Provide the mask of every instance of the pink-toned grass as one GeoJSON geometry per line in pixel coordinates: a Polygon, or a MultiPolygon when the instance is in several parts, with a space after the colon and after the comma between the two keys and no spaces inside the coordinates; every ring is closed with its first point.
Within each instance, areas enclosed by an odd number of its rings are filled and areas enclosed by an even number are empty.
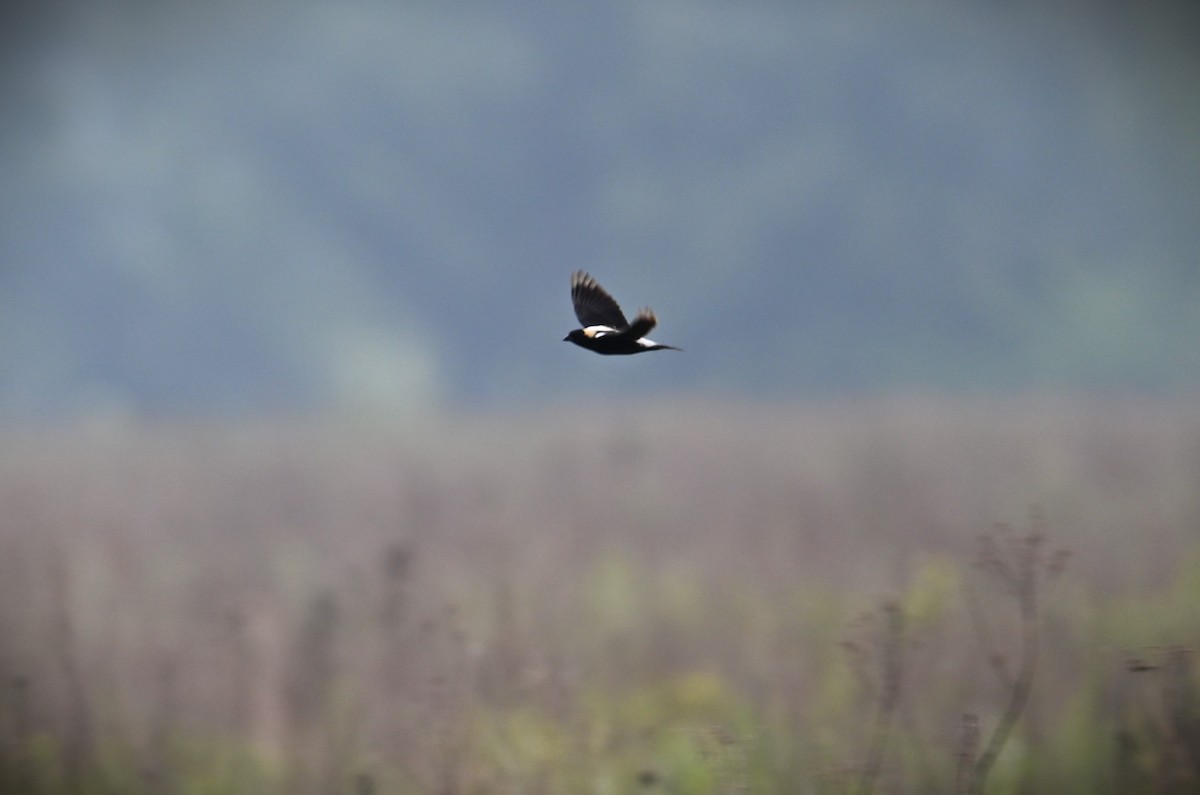
{"type": "MultiPolygon", "coordinates": [[[[656,405],[498,417],[461,416],[406,423],[334,421],[206,426],[137,425],[5,431],[0,450],[0,661],[7,782],[40,775],[44,791],[69,791],[71,775],[85,782],[110,757],[148,792],[177,790],[200,767],[215,791],[236,792],[245,780],[279,792],[389,792],[556,791],[609,774],[605,765],[643,766],[629,781],[659,782],[677,727],[726,723],[731,743],[700,731],[687,742],[713,770],[710,791],[843,791],[853,785],[884,792],[952,787],[966,713],[977,716],[985,743],[1010,700],[1025,625],[1004,590],[970,567],[979,534],[1001,520],[1020,526],[1036,505],[1055,546],[1072,550],[1069,572],[1040,593],[1041,661],[1012,747],[999,756],[995,790],[1059,775],[1036,751],[1079,710],[1117,707],[1103,691],[1129,689],[1123,661],[1139,649],[1196,643],[1200,614],[1177,606],[1200,542],[1200,411],[1186,404],[1146,402],[908,400],[796,406],[656,405]],[[906,614],[883,669],[904,688],[858,688],[841,641],[855,632],[854,617],[887,603],[906,614]],[[50,738],[60,761],[36,759],[36,737],[50,738]],[[55,765],[66,783],[45,782],[55,765]]],[[[1160,762],[1189,782],[1188,720],[1122,701],[1121,711],[1096,717],[1130,724],[1135,743],[1176,743],[1160,762]]],[[[1078,751],[1117,766],[1122,759],[1114,746],[1078,751]]],[[[1169,680],[1188,693],[1190,673],[1169,680]]]]}

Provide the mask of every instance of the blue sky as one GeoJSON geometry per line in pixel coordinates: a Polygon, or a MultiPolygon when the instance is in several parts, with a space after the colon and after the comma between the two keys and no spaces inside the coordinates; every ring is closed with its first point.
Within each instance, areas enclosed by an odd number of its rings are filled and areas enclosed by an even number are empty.
{"type": "Polygon", "coordinates": [[[842,3],[618,2],[601,6],[356,3],[159,4],[64,3],[10,25],[0,148],[0,415],[21,418],[113,410],[155,414],[545,404],[599,393],[790,397],[862,391],[1190,391],[1200,382],[1200,125],[1196,14],[1188,4],[842,3]],[[590,270],[630,309],[650,303],[663,323],[655,337],[687,348],[687,355],[604,360],[559,342],[572,323],[566,281],[576,267],[590,270]]]}

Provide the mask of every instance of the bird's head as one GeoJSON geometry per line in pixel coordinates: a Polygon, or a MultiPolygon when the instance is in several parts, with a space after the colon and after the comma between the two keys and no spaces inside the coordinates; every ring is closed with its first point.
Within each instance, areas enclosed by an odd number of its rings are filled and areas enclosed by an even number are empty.
{"type": "Polygon", "coordinates": [[[564,341],[578,343],[586,338],[587,336],[584,329],[576,328],[578,329],[572,329],[563,340],[564,341]]]}

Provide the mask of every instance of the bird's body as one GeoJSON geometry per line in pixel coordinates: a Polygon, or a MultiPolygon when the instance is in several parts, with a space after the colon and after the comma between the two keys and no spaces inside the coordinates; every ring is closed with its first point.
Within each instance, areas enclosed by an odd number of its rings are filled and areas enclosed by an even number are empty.
{"type": "Polygon", "coordinates": [[[563,340],[603,355],[627,355],[654,350],[682,350],[673,346],[660,344],[644,336],[657,325],[656,315],[648,308],[642,308],[631,323],[627,321],[617,302],[589,275],[582,271],[576,271],[571,277],[571,292],[574,309],[582,328],[572,330],[563,340]]]}

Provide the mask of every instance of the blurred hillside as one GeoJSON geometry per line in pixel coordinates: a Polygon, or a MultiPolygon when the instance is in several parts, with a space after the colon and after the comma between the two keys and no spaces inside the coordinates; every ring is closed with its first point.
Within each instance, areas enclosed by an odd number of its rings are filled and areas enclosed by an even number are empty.
{"type": "Polygon", "coordinates": [[[1186,3],[738,3],[478,4],[142,3],[47,3],[5,25],[0,120],[0,416],[21,418],[95,412],[230,413],[359,406],[527,405],[604,391],[770,397],[886,390],[1188,390],[1200,385],[1200,117],[1196,6],[1186,3]],[[588,356],[559,342],[572,323],[566,277],[577,266],[589,269],[630,309],[650,303],[663,321],[658,337],[689,352],[617,362],[588,356]]]}

